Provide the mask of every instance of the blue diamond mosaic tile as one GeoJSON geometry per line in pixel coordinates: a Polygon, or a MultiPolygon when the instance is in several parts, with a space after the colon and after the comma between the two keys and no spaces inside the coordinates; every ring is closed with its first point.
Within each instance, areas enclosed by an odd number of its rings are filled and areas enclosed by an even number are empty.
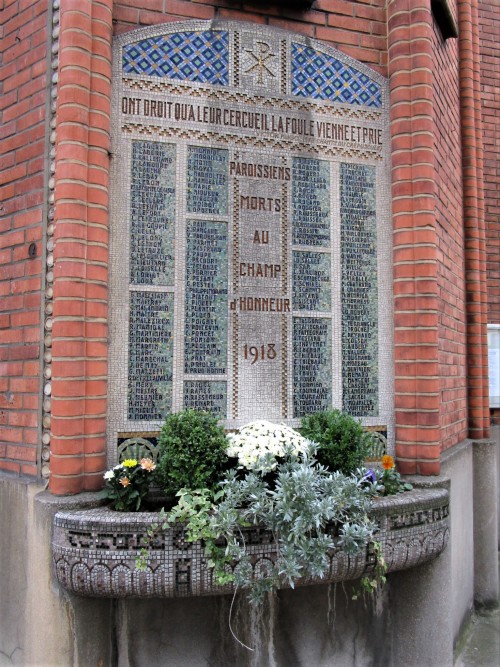
{"type": "Polygon", "coordinates": [[[373,81],[369,76],[331,56],[301,44],[292,43],[292,94],[296,96],[333,101],[378,108],[382,107],[382,97],[380,85],[373,81]]]}
{"type": "Polygon", "coordinates": [[[130,44],[123,47],[122,69],[125,74],[132,74],[156,76],[201,83],[206,83],[227,86],[229,81],[229,42],[228,31],[212,31],[192,32],[183,32],[148,38],[136,43],[130,44]]]}

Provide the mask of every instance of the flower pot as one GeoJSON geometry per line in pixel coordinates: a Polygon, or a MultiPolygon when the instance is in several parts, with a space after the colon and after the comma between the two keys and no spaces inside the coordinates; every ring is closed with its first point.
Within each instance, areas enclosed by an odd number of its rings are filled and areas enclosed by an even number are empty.
{"type": "MultiPolygon", "coordinates": [[[[162,598],[227,594],[233,590],[232,585],[221,586],[215,583],[201,543],[188,543],[182,525],[169,526],[166,530],[156,529],[153,538],[147,534],[159,520],[156,512],[125,513],[105,508],[60,512],[55,515],[52,548],[55,573],[60,585],[74,594],[93,597],[157,597],[162,598]],[[137,570],[136,561],[139,551],[147,545],[148,561],[145,571],[137,570]]],[[[377,500],[372,506],[371,515],[378,527],[375,538],[380,544],[389,572],[410,568],[437,557],[446,547],[449,531],[448,515],[449,493],[445,488],[415,489],[415,490],[377,500]]],[[[358,578],[371,571],[375,565],[373,545],[369,542],[359,554],[350,557],[337,545],[328,554],[330,562],[326,577],[322,579],[314,578],[298,581],[299,585],[344,581],[358,578]]],[[[255,526],[244,530],[246,548],[252,559],[255,577],[259,577],[276,555],[276,547],[269,532],[255,526]]]]}

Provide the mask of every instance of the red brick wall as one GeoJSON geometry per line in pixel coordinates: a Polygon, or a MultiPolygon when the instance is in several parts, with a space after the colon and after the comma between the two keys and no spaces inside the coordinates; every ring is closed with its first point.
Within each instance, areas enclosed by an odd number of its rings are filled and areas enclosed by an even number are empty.
{"type": "Polygon", "coordinates": [[[40,314],[42,279],[42,224],[45,196],[44,173],[46,100],[46,86],[49,69],[47,61],[48,19],[47,0],[5,0],[0,13],[0,186],[0,469],[33,475],[37,474],[40,379],[40,314]],[[29,246],[34,243],[36,256],[29,258],[29,246]]]}
{"type": "MultiPolygon", "coordinates": [[[[439,306],[438,332],[440,389],[440,417],[442,448],[447,449],[467,436],[467,387],[465,290],[464,278],[463,189],[461,167],[460,90],[458,58],[458,43],[456,39],[444,40],[438,26],[434,23],[433,38],[433,58],[435,65],[433,73],[434,140],[436,184],[436,223],[438,250],[438,284],[439,306]]],[[[450,7],[456,11],[455,3],[450,1],[450,7]]]]}
{"type": "Polygon", "coordinates": [[[488,295],[488,319],[490,323],[500,324],[500,54],[499,47],[500,21],[500,5],[497,0],[484,0],[479,3],[481,68],[481,86],[484,156],[484,186],[487,245],[488,295]]]}
{"type": "Polygon", "coordinates": [[[116,0],[113,4],[113,14],[114,32],[118,34],[142,26],[170,21],[180,21],[192,19],[230,19],[260,23],[298,32],[324,41],[366,64],[387,77],[387,53],[385,0],[359,0],[355,2],[348,0],[316,0],[310,10],[304,11],[287,8],[286,2],[281,6],[271,2],[252,3],[243,1],[209,0],[200,0],[192,2],[187,0],[116,0]]]}

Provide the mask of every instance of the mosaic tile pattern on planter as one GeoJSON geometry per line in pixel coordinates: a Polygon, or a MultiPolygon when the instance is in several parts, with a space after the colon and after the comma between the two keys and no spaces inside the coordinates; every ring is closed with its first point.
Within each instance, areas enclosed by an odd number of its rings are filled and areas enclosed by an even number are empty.
{"type": "Polygon", "coordinates": [[[367,67],[323,44],[272,27],[226,21],[196,21],[144,28],[116,38],[113,80],[113,168],[112,181],[109,459],[116,462],[116,440],[124,434],[154,437],[166,412],[197,406],[221,416],[227,429],[237,428],[252,419],[265,418],[297,426],[302,414],[330,407],[345,407],[369,425],[387,430],[390,449],[393,441],[391,329],[391,245],[387,82],[367,67]],[[301,89],[301,76],[312,77],[317,88],[301,89]]]}
{"type": "MultiPolygon", "coordinates": [[[[92,597],[181,597],[224,594],[232,592],[232,585],[220,586],[215,583],[201,543],[187,542],[182,524],[171,526],[164,530],[158,527],[158,513],[119,513],[106,508],[57,513],[54,519],[52,553],[56,577],[63,587],[78,595],[92,597]],[[147,566],[144,572],[137,569],[136,559],[142,547],[147,550],[147,566]]],[[[449,534],[449,494],[446,488],[416,490],[380,499],[373,507],[371,517],[378,526],[377,537],[389,572],[407,569],[431,560],[439,555],[447,545],[449,534]]],[[[356,579],[373,570],[376,560],[372,543],[355,556],[348,556],[337,543],[328,554],[330,565],[326,579],[311,579],[298,582],[303,585],[356,579]]],[[[243,528],[247,551],[252,558],[255,579],[266,560],[276,557],[276,546],[270,533],[258,527],[243,528]]],[[[335,543],[336,529],[332,527],[331,534],[335,543]]]]}

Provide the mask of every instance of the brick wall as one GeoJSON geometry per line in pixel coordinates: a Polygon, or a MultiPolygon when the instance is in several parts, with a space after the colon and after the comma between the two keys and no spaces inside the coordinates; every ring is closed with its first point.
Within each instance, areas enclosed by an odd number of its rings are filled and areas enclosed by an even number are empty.
{"type": "Polygon", "coordinates": [[[45,192],[44,168],[45,142],[46,88],[49,69],[47,60],[48,22],[48,0],[4,0],[0,13],[0,172],[0,469],[33,475],[37,474],[37,466],[40,381],[40,315],[42,280],[42,238],[45,192]]]}
{"type": "MultiPolygon", "coordinates": [[[[466,435],[466,402],[473,406],[474,437],[484,437],[484,353],[482,336],[484,281],[475,264],[481,260],[481,238],[469,213],[482,203],[482,191],[475,179],[485,170],[488,235],[490,321],[500,322],[498,217],[499,211],[495,106],[498,102],[495,19],[500,11],[493,0],[481,3],[483,118],[487,151],[482,161],[474,84],[468,82],[479,61],[472,53],[477,36],[477,0],[449,2],[463,26],[463,77],[458,73],[456,41],[443,42],[431,19],[429,0],[381,0],[317,0],[307,12],[263,3],[199,0],[66,0],[62,3],[56,145],[54,285],[51,452],[51,490],[57,494],[99,488],[105,464],[105,442],[107,355],[108,171],[111,28],[117,34],[145,25],[192,19],[236,19],[276,26],[318,38],[390,77],[394,233],[395,342],[397,451],[402,472],[438,473],[441,446],[452,446],[466,435]],[[462,152],[474,192],[465,187],[466,239],[462,238],[459,117],[459,89],[462,93],[462,114],[465,121],[462,152]],[[464,383],[467,325],[468,366],[474,370],[468,396],[464,383]],[[464,284],[462,242],[468,247],[468,284],[464,284]],[[464,291],[469,302],[469,321],[465,321],[464,291]]],[[[0,77],[0,194],[3,208],[0,212],[0,469],[36,475],[40,414],[40,298],[42,291],[42,229],[47,192],[45,175],[47,74],[50,70],[47,0],[5,0],[1,16],[0,77]],[[35,257],[27,252],[34,242],[35,257]]]]}
{"type": "MultiPolygon", "coordinates": [[[[434,66],[433,76],[434,144],[436,183],[436,223],[438,250],[438,286],[439,308],[438,332],[440,388],[440,416],[442,449],[452,446],[467,436],[467,409],[466,320],[463,245],[464,241],[461,160],[460,103],[460,89],[458,59],[458,43],[456,39],[444,40],[438,26],[434,22],[432,39],[434,66]]],[[[449,3],[456,15],[455,2],[449,3]]]]}
{"type": "Polygon", "coordinates": [[[107,388],[107,359],[108,175],[111,20],[112,7],[115,34],[144,25],[190,19],[233,18],[265,23],[301,32],[327,41],[385,74],[385,13],[382,0],[354,3],[342,1],[328,2],[317,1],[313,10],[304,13],[241,3],[211,2],[186,2],[182,0],[93,0],[65,0],[61,7],[59,46],[59,75],[57,111],[55,202],[54,295],[53,331],[51,454],[50,490],[57,495],[100,488],[106,462],[105,443],[107,388]]]}
{"type": "Polygon", "coordinates": [[[500,117],[500,53],[498,48],[500,27],[500,5],[497,0],[483,0],[479,5],[479,13],[481,37],[481,86],[484,156],[484,189],[487,244],[488,298],[488,319],[490,323],[500,324],[500,117]]]}
{"type": "Polygon", "coordinates": [[[116,0],[113,4],[113,19],[115,35],[141,26],[193,19],[230,19],[260,23],[298,32],[324,41],[366,64],[387,77],[387,53],[385,0],[316,0],[310,10],[304,11],[288,8],[286,2],[280,5],[274,3],[218,0],[200,0],[192,2],[187,0],[116,0]]]}

